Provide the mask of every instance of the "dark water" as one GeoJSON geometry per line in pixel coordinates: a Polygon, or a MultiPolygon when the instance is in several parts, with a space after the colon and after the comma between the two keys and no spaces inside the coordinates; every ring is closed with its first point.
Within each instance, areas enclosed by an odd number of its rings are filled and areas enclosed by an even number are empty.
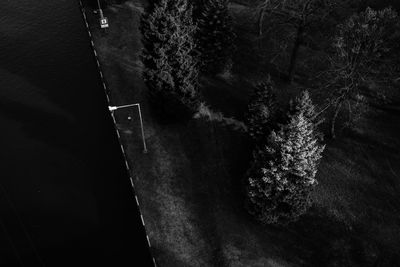
{"type": "Polygon", "coordinates": [[[60,0],[56,1],[42,0],[31,1],[19,0],[3,0],[0,6],[0,266],[145,266],[145,263],[134,264],[144,260],[150,262],[146,241],[112,122],[106,107],[105,98],[78,4],[75,0],[60,0]]]}

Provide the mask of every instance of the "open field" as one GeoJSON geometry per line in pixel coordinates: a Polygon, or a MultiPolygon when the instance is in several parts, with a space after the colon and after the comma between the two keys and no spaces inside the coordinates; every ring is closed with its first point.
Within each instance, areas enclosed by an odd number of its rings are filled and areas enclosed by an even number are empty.
{"type": "MultiPolygon", "coordinates": [[[[393,94],[387,107],[372,108],[357,129],[343,133],[336,141],[329,140],[317,176],[319,183],[313,195],[315,203],[311,211],[297,222],[285,228],[258,225],[243,209],[242,182],[252,153],[246,135],[213,122],[193,119],[185,125],[179,124],[161,124],[154,119],[146,103],[145,87],[141,78],[139,18],[144,6],[144,1],[133,0],[120,5],[110,7],[105,11],[111,25],[106,34],[99,31],[95,14],[91,19],[95,42],[112,97],[111,102],[116,105],[141,102],[144,109],[144,121],[149,153],[143,155],[137,117],[133,111],[117,112],[118,126],[124,133],[122,137],[130,160],[136,189],[155,257],[160,266],[400,266],[400,150],[400,111],[398,94],[393,94]]],[[[201,78],[202,92],[212,108],[241,120],[254,83],[263,79],[269,64],[262,61],[254,49],[262,43],[250,29],[249,10],[237,4],[232,6],[238,38],[238,49],[235,55],[233,74],[230,78],[201,78]]],[[[286,101],[297,92],[297,85],[287,86],[278,82],[279,98],[286,101]]],[[[311,94],[318,100],[318,91],[314,89],[311,94]]]]}

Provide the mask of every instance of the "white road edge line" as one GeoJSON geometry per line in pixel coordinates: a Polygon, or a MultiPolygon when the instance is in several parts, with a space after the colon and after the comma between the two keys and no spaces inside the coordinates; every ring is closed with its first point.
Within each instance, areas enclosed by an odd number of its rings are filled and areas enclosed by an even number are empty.
{"type": "MultiPolygon", "coordinates": [[[[100,75],[100,76],[108,103],[108,106],[111,106],[108,93],[107,94],[107,89],[103,75],[101,69],[100,64],[95,47],[85,12],[84,7],[81,0],[79,0],[81,11],[81,12],[83,16],[90,41],[96,61],[100,75]]],[[[150,251],[154,266],[157,266],[156,261],[153,255],[152,256],[151,245],[145,226],[145,223],[142,214],[137,196],[135,190],[133,180],[131,176],[130,178],[131,186],[133,191],[136,202],[139,212],[142,223],[146,236],[146,237],[150,251]]],[[[124,157],[125,162],[127,170],[130,176],[131,172],[131,171],[128,164],[127,158],[125,154],[124,148],[123,148],[118,129],[116,125],[116,120],[113,113],[111,113],[112,118],[114,123],[114,127],[116,131],[121,148],[122,153],[124,157]]]]}

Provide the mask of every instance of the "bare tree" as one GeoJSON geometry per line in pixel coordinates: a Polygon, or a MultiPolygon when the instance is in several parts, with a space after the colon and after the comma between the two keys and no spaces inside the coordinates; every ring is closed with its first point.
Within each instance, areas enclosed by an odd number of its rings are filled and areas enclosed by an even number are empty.
{"type": "Polygon", "coordinates": [[[338,115],[343,106],[348,107],[349,115],[351,121],[355,111],[359,109],[360,102],[364,99],[361,93],[361,88],[365,85],[372,82],[381,86],[388,85],[395,75],[395,70],[392,63],[391,52],[392,45],[391,40],[394,32],[394,28],[398,27],[397,13],[390,8],[386,8],[380,11],[376,11],[368,8],[363,12],[352,16],[344,23],[339,25],[337,33],[334,39],[334,43],[335,53],[329,58],[330,66],[329,70],[324,72],[326,83],[324,87],[331,90],[331,94],[328,105],[335,107],[331,124],[331,134],[334,139],[335,135],[335,126],[338,115]]]}
{"type": "Polygon", "coordinates": [[[305,36],[308,32],[310,27],[315,24],[324,20],[336,7],[336,0],[266,0],[259,6],[258,21],[258,29],[260,37],[263,33],[263,26],[265,18],[265,15],[269,15],[272,24],[289,25],[294,31],[294,42],[292,50],[290,54],[290,60],[288,70],[288,79],[291,83],[293,79],[300,46],[304,43],[305,36]]]}

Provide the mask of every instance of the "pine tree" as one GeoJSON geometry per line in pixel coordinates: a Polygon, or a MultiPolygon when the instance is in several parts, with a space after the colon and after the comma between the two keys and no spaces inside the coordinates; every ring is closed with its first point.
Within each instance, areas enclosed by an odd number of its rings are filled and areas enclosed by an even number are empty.
{"type": "Polygon", "coordinates": [[[205,0],[204,3],[203,8],[198,20],[198,26],[199,30],[197,34],[197,38],[198,49],[200,53],[200,60],[202,63],[202,70],[207,73],[216,74],[225,71],[229,66],[231,57],[234,50],[234,43],[235,35],[232,28],[232,22],[228,7],[229,0],[205,0]]]}
{"type": "Polygon", "coordinates": [[[277,112],[277,108],[276,97],[274,93],[275,89],[273,83],[269,77],[267,81],[259,84],[255,86],[253,94],[250,99],[250,102],[248,106],[248,110],[246,118],[248,127],[248,132],[251,137],[256,141],[260,141],[267,138],[273,128],[275,124],[275,117],[277,112]]]}
{"type": "Polygon", "coordinates": [[[153,5],[150,10],[143,15],[141,22],[142,41],[144,48],[142,54],[142,61],[144,65],[143,77],[148,88],[150,100],[161,114],[181,116],[182,111],[195,111],[198,105],[198,93],[197,89],[198,79],[198,71],[196,62],[193,56],[195,46],[193,38],[195,30],[191,16],[192,11],[186,0],[161,0],[153,5]]]}
{"type": "Polygon", "coordinates": [[[248,199],[247,206],[250,213],[255,216],[257,220],[267,224],[285,224],[296,220],[300,215],[304,214],[311,204],[310,194],[317,183],[315,178],[319,161],[325,146],[320,146],[313,132],[313,124],[306,118],[304,110],[301,111],[289,116],[290,119],[288,124],[282,125],[280,130],[276,132],[274,131],[270,134],[267,145],[256,151],[254,157],[255,161],[249,172],[247,191],[248,199]]]}
{"type": "Polygon", "coordinates": [[[319,138],[317,139],[323,140],[323,136],[322,132],[318,130],[318,125],[319,125],[325,120],[318,118],[316,110],[309,93],[308,90],[303,90],[295,99],[290,101],[289,108],[289,115],[293,115],[302,112],[304,113],[305,118],[309,120],[313,124],[314,128],[314,134],[319,138]]]}
{"type": "Polygon", "coordinates": [[[305,117],[310,120],[312,121],[316,114],[315,110],[315,106],[313,105],[312,100],[307,90],[305,90],[300,93],[300,95],[290,101],[289,112],[290,114],[294,114],[298,113],[303,112],[305,117]]]}

